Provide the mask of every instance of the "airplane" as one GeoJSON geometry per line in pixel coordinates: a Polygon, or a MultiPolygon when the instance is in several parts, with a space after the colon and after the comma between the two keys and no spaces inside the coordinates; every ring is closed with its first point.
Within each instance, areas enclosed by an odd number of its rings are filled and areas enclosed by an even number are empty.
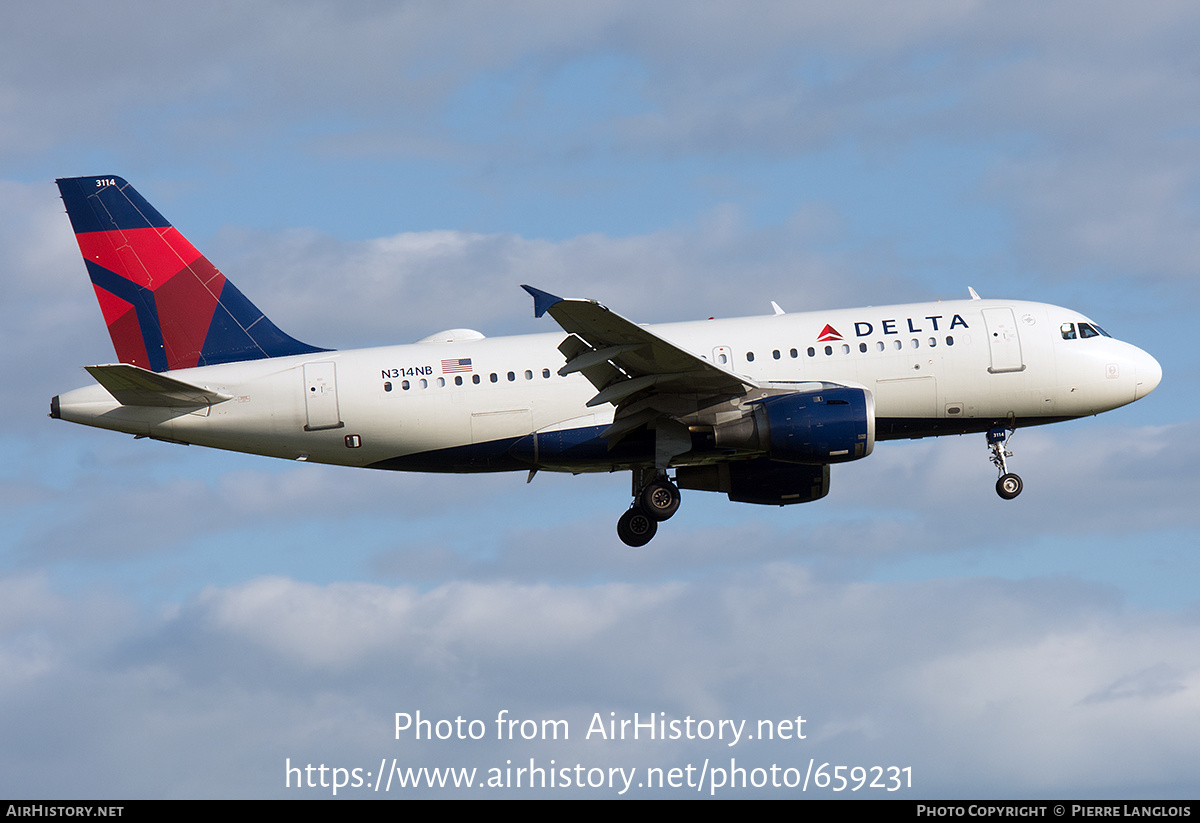
{"type": "Polygon", "coordinates": [[[1029,301],[983,299],[971,288],[970,299],[787,314],[775,304],[769,316],[639,326],[592,299],[565,299],[525,284],[538,318],[549,314],[561,331],[490,339],[470,329],[448,329],[407,345],[340,351],[305,344],[281,331],[124,179],[110,175],[58,179],[57,184],[120,362],[85,367],[97,383],[52,398],[50,417],[147,438],[325,464],[420,472],[529,472],[631,472],[633,500],[617,522],[618,537],[628,546],[644,546],[679,508],[682,489],[720,492],[737,502],[780,506],[815,501],[829,494],[831,465],[868,457],[877,441],[985,432],[1001,498],[1016,498],[1024,483],[1008,466],[1008,439],[1016,429],[1098,414],[1143,398],[1160,383],[1162,369],[1153,357],[1072,310],[1029,301]]]}

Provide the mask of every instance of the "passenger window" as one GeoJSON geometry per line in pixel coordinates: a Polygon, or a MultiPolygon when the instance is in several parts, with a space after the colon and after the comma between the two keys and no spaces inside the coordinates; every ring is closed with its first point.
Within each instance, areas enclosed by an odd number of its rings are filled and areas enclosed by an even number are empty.
{"type": "Polygon", "coordinates": [[[928,343],[931,348],[936,346],[937,345],[936,338],[932,337],[930,337],[928,343]]]}
{"type": "Polygon", "coordinates": [[[746,354],[746,358],[747,362],[753,362],[755,358],[753,352],[747,352],[746,354]]]}
{"type": "Polygon", "coordinates": [[[914,350],[915,349],[919,348],[919,340],[915,338],[911,340],[911,346],[914,350]]]}
{"type": "Polygon", "coordinates": [[[790,350],[790,357],[794,359],[798,357],[798,353],[797,349],[793,348],[791,349],[790,350]]]}
{"type": "Polygon", "coordinates": [[[455,386],[459,386],[463,385],[463,379],[461,375],[459,375],[455,377],[455,386]]]}
{"type": "Polygon", "coordinates": [[[510,370],[507,374],[507,378],[509,382],[514,382],[516,378],[515,373],[511,371],[510,370]]]}
{"type": "Polygon", "coordinates": [[[422,390],[428,388],[428,381],[423,378],[419,382],[419,386],[422,390]]]}
{"type": "Polygon", "coordinates": [[[481,380],[480,375],[476,374],[472,376],[472,382],[477,385],[481,382],[481,380]]]}
{"type": "Polygon", "coordinates": [[[868,349],[867,345],[864,341],[859,344],[859,349],[860,353],[866,353],[868,349]]]}
{"type": "Polygon", "coordinates": [[[498,382],[498,375],[495,373],[491,373],[490,376],[490,382],[494,383],[498,382]]]}
{"type": "Polygon", "coordinates": [[[550,378],[550,371],[547,367],[542,370],[542,376],[545,380],[550,378]]]}
{"type": "Polygon", "coordinates": [[[383,387],[385,391],[386,392],[391,392],[392,390],[392,385],[390,381],[383,383],[383,387]]]}
{"type": "Polygon", "coordinates": [[[850,352],[850,348],[848,344],[844,344],[841,346],[842,354],[849,354],[850,352]]]}
{"type": "Polygon", "coordinates": [[[897,351],[902,349],[902,341],[898,340],[894,340],[894,347],[897,351]]]}
{"type": "Polygon", "coordinates": [[[444,387],[446,384],[444,377],[440,377],[438,378],[437,379],[437,386],[440,387],[444,387]]]}
{"type": "Polygon", "coordinates": [[[410,382],[406,380],[401,383],[402,390],[407,391],[410,389],[410,382]]]}
{"type": "Polygon", "coordinates": [[[807,354],[810,358],[815,356],[815,351],[814,347],[808,347],[807,350],[807,354]]]}
{"type": "Polygon", "coordinates": [[[955,343],[953,337],[948,335],[945,339],[946,343],[947,346],[951,346],[955,343]]]}
{"type": "Polygon", "coordinates": [[[828,345],[824,347],[824,352],[826,356],[831,356],[833,352],[833,350],[831,346],[828,345]]]}
{"type": "Polygon", "coordinates": [[[876,345],[877,349],[879,352],[883,352],[885,349],[885,345],[883,341],[878,341],[876,345]]]}
{"type": "Polygon", "coordinates": [[[778,360],[781,358],[781,354],[779,350],[777,350],[779,349],[773,350],[773,359],[778,360]]]}

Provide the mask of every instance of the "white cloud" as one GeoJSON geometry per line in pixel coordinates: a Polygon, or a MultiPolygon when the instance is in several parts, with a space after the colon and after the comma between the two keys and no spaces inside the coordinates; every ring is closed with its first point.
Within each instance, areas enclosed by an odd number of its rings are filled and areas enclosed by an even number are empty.
{"type": "MultiPolygon", "coordinates": [[[[915,796],[1076,796],[1187,795],[1200,717],[1190,696],[1200,681],[1200,652],[1192,619],[1134,612],[1083,587],[1027,582],[949,581],[883,585],[818,583],[794,564],[776,564],[723,579],[650,585],[569,586],[451,583],[425,591],[358,584],[309,585],[284,578],[263,578],[230,588],[210,588],[178,609],[129,621],[128,612],[43,593],[6,610],[0,653],[22,677],[8,679],[2,708],[10,734],[2,751],[6,779],[37,795],[59,796],[62,786],[21,750],[36,728],[15,714],[37,717],[44,748],[75,776],[70,791],[103,796],[283,795],[283,758],[365,766],[396,754],[414,765],[501,764],[505,756],[628,765],[736,757],[743,763],[828,761],[912,764],[915,796]],[[787,745],[745,740],[735,749],[713,742],[602,743],[581,739],[593,712],[748,719],[806,716],[808,739],[787,745]],[[490,723],[501,708],[517,718],[568,718],[571,742],[422,744],[393,738],[393,713],[419,710],[428,718],[480,718],[490,723]],[[24,626],[32,625],[55,654],[40,663],[24,626]],[[73,629],[86,614],[91,629],[81,637],[73,629]]],[[[9,579],[9,591],[31,584],[9,579]]]]}
{"type": "Polygon", "coordinates": [[[532,319],[532,302],[518,286],[526,283],[565,296],[596,298],[637,322],[658,322],[769,313],[772,298],[797,311],[815,306],[851,304],[864,291],[882,287],[898,293],[896,283],[857,274],[848,255],[808,247],[828,240],[832,218],[817,207],[806,208],[779,226],[759,230],[744,224],[737,209],[728,206],[706,216],[695,225],[624,238],[589,233],[558,242],[512,235],[444,231],[404,233],[365,241],[343,241],[312,232],[288,232],[272,235],[224,232],[210,258],[286,331],[313,344],[346,347],[410,342],[443,328],[471,326],[487,334],[557,332],[557,327],[532,319]]]}

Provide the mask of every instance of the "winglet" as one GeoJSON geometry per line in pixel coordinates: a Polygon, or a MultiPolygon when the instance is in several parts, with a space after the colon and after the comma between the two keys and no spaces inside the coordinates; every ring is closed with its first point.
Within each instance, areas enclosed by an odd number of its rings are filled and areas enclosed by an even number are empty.
{"type": "Polygon", "coordinates": [[[560,297],[527,285],[520,286],[533,297],[535,302],[535,317],[540,318],[555,304],[562,301],[560,297]]]}

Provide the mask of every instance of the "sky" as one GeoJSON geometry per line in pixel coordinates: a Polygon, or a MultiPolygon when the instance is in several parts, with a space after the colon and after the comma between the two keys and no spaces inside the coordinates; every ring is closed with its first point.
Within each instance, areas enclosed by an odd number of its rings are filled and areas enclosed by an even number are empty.
{"type": "Polygon", "coordinates": [[[0,331],[6,357],[0,422],[0,796],[52,798],[302,798],[336,797],[619,797],[1194,798],[1200,795],[1200,512],[1197,491],[1200,356],[1190,339],[1200,301],[1200,8],[1189,2],[635,3],[226,2],[118,3],[7,4],[0,12],[0,331]],[[91,383],[83,367],[115,357],[53,179],[96,174],[124,176],[285,331],[310,344],[342,349],[410,342],[444,328],[472,327],[490,336],[551,331],[518,284],[597,300],[641,323],[857,306],[985,296],[1067,305],[1159,359],[1165,376],[1150,397],[1099,417],[1016,432],[1010,464],[1026,483],[1018,500],[1000,501],[983,435],[881,443],[867,460],[833,467],[830,496],[816,503],[769,509],[694,491],[647,548],[625,548],[613,526],[628,502],[628,476],[426,475],[357,471],[152,442],[48,419],[49,397],[91,383]],[[381,769],[467,769],[500,785],[372,788],[381,769]],[[676,722],[674,739],[608,736],[608,721],[676,722]],[[516,786],[520,767],[546,770],[546,787],[516,786]]]}

